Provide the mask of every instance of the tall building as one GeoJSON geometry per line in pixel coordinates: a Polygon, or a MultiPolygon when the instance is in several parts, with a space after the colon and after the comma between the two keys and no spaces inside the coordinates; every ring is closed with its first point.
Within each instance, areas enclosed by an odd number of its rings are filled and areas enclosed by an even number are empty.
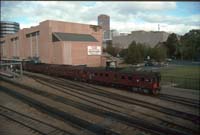
{"type": "Polygon", "coordinates": [[[4,37],[4,36],[9,34],[13,34],[19,31],[20,27],[19,23],[6,21],[1,21],[0,24],[0,38],[4,37]]]}
{"type": "Polygon", "coordinates": [[[117,30],[113,29],[109,31],[111,32],[110,33],[111,39],[113,39],[113,37],[120,36],[120,34],[117,30]]]}
{"type": "Polygon", "coordinates": [[[101,26],[103,30],[110,30],[110,17],[107,15],[99,15],[98,18],[98,25],[100,25],[101,26]]]}
{"type": "Polygon", "coordinates": [[[103,31],[103,38],[104,40],[109,39],[110,39],[110,17],[107,15],[102,14],[98,16],[98,25],[102,27],[103,31]]]}
{"type": "Polygon", "coordinates": [[[43,63],[52,64],[78,65],[85,65],[93,67],[97,66],[97,67],[101,65],[102,41],[102,30],[99,26],[86,24],[83,24],[67,22],[51,20],[41,22],[39,25],[30,28],[26,28],[19,30],[16,34],[7,35],[0,40],[2,49],[2,58],[7,58],[30,59],[37,59],[43,63]]]}

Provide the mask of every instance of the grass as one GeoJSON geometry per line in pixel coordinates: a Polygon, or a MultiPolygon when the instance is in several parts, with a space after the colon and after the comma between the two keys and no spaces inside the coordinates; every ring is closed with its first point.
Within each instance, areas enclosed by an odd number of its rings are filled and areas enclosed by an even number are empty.
{"type": "Polygon", "coordinates": [[[170,67],[162,68],[161,71],[162,80],[162,84],[171,83],[177,84],[176,85],[176,87],[183,88],[191,89],[200,90],[200,66],[173,66],[175,67],[170,67]]]}

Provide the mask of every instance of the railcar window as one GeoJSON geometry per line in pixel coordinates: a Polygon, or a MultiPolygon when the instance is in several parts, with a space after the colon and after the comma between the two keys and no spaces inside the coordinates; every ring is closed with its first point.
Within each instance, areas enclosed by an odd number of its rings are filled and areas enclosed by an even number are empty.
{"type": "Polygon", "coordinates": [[[125,79],[125,76],[121,76],[121,79],[125,79]]]}
{"type": "Polygon", "coordinates": [[[152,81],[152,79],[149,79],[150,84],[152,81]]]}
{"type": "Polygon", "coordinates": [[[132,77],[130,76],[129,75],[128,80],[132,80],[132,77]]]}
{"type": "Polygon", "coordinates": [[[150,82],[150,79],[145,79],[146,82],[150,82]]]}

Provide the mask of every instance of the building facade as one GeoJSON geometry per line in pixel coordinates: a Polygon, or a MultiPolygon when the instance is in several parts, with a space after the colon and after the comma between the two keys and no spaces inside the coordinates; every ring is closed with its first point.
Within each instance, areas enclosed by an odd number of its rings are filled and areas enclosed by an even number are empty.
{"type": "Polygon", "coordinates": [[[126,35],[117,36],[113,37],[112,42],[114,47],[124,48],[128,48],[129,45],[134,41],[136,41],[136,43],[141,43],[149,46],[152,47],[156,46],[159,42],[163,42],[166,41],[170,33],[165,32],[161,31],[132,31],[130,34],[126,35]]]}
{"type": "Polygon", "coordinates": [[[0,38],[2,38],[7,35],[9,34],[13,34],[19,31],[20,30],[20,26],[19,23],[6,21],[1,21],[0,24],[0,38]]]}
{"type": "Polygon", "coordinates": [[[102,15],[104,14],[98,16],[98,25],[102,27],[103,31],[103,38],[104,40],[109,39],[110,39],[110,17],[107,15],[102,15]]]}
{"type": "Polygon", "coordinates": [[[3,58],[9,58],[28,59],[37,58],[43,63],[54,64],[77,65],[85,65],[93,67],[101,65],[102,39],[102,30],[99,26],[75,23],[66,22],[50,20],[41,22],[38,26],[23,29],[16,33],[11,35],[8,35],[1,39],[1,44],[2,52],[1,54],[3,58]]]}

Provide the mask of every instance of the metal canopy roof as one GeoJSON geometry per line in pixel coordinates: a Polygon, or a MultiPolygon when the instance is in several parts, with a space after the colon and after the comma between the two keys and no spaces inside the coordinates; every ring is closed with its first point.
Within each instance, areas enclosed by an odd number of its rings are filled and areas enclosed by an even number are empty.
{"type": "Polygon", "coordinates": [[[53,35],[54,38],[52,39],[55,39],[54,42],[59,41],[76,41],[91,42],[98,42],[94,37],[88,34],[80,34],[70,33],[66,33],[54,32],[53,35]]]}

